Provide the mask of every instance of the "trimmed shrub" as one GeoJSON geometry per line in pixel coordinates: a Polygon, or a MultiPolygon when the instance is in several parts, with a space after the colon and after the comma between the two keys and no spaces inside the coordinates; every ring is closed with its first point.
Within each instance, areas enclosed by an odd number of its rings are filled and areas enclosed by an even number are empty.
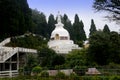
{"type": "Polygon", "coordinates": [[[92,80],[103,80],[102,77],[98,76],[94,76],[93,78],[92,76],[92,80]]]}
{"type": "Polygon", "coordinates": [[[73,80],[80,80],[78,75],[75,73],[71,73],[69,78],[73,80]]]}
{"type": "Polygon", "coordinates": [[[32,71],[34,75],[36,75],[42,71],[42,68],[39,66],[37,66],[33,68],[32,71]]]}
{"type": "Polygon", "coordinates": [[[64,72],[57,71],[59,72],[56,74],[56,78],[63,79],[65,79],[66,76],[64,72]]]}
{"type": "Polygon", "coordinates": [[[46,71],[42,71],[40,75],[42,77],[49,77],[49,73],[46,71]]]}
{"type": "Polygon", "coordinates": [[[120,80],[120,77],[118,76],[113,76],[109,79],[112,80],[120,80]]]}

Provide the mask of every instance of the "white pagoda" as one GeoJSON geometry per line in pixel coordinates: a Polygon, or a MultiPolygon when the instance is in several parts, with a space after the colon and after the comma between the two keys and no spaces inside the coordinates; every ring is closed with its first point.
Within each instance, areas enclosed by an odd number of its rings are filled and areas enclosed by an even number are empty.
{"type": "Polygon", "coordinates": [[[68,31],[67,30],[63,28],[64,24],[62,24],[61,20],[61,16],[58,12],[57,20],[57,24],[54,25],[56,26],[51,35],[50,39],[48,43],[49,48],[53,49],[56,53],[61,54],[66,54],[73,50],[74,49],[82,49],[76,44],[74,44],[73,40],[70,40],[70,36],[68,31]]]}

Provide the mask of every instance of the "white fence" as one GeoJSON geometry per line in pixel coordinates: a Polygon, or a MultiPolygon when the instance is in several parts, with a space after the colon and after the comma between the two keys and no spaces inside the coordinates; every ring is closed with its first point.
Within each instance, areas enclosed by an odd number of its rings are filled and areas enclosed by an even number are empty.
{"type": "Polygon", "coordinates": [[[11,71],[0,71],[0,77],[14,77],[18,75],[18,71],[17,70],[13,70],[11,71]]]}

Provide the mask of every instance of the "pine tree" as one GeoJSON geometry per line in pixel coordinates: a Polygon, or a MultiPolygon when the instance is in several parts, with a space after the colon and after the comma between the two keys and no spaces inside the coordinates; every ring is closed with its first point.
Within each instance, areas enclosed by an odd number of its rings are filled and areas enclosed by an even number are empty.
{"type": "Polygon", "coordinates": [[[98,31],[96,29],[95,23],[94,25],[94,20],[92,18],[91,22],[90,31],[89,36],[91,36],[94,32],[98,31]]]}
{"type": "Polygon", "coordinates": [[[81,37],[80,41],[85,41],[86,39],[86,35],[84,29],[84,25],[81,19],[80,24],[80,39],[81,37]]]}
{"type": "Polygon", "coordinates": [[[103,31],[104,32],[109,34],[110,32],[110,30],[107,24],[105,24],[103,31]]]}
{"type": "Polygon", "coordinates": [[[65,13],[62,19],[63,25],[64,23],[64,28],[67,29],[67,30],[70,34],[70,38],[73,39],[73,30],[71,22],[66,14],[65,13]]]}
{"type": "Polygon", "coordinates": [[[32,19],[35,26],[34,29],[34,33],[37,34],[38,34],[44,37],[47,37],[47,26],[46,15],[45,17],[44,13],[37,11],[39,10],[34,9],[33,11],[32,9],[32,19]]]}
{"type": "Polygon", "coordinates": [[[73,25],[73,28],[74,40],[76,43],[79,39],[80,41],[80,27],[79,18],[77,14],[76,13],[73,25]]]}
{"type": "Polygon", "coordinates": [[[1,25],[0,34],[1,35],[0,38],[2,38],[9,37],[23,34],[27,31],[31,31],[30,30],[32,26],[31,11],[28,5],[27,0],[1,0],[0,3],[0,27],[1,25]]]}
{"type": "Polygon", "coordinates": [[[47,30],[48,34],[49,39],[50,37],[50,36],[55,27],[55,24],[56,22],[54,18],[54,15],[50,14],[49,18],[48,19],[48,27],[47,25],[48,28],[47,30]]]}
{"type": "Polygon", "coordinates": [[[86,40],[86,35],[84,29],[84,25],[82,21],[79,21],[79,18],[77,14],[75,16],[75,20],[73,24],[73,28],[74,32],[73,31],[74,35],[74,40],[77,44],[77,42],[86,40]]]}

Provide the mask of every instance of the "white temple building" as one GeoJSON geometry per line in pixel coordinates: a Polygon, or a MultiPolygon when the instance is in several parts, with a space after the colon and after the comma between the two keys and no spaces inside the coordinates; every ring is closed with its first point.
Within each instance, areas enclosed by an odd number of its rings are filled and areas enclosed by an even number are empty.
{"type": "Polygon", "coordinates": [[[76,43],[75,45],[73,40],[70,40],[70,36],[68,31],[66,29],[65,30],[63,26],[65,25],[61,22],[61,16],[62,15],[58,14],[57,19],[57,24],[54,25],[56,26],[55,29],[52,31],[50,39],[48,43],[49,48],[53,49],[56,53],[63,54],[67,54],[74,49],[81,49],[76,43]]]}

